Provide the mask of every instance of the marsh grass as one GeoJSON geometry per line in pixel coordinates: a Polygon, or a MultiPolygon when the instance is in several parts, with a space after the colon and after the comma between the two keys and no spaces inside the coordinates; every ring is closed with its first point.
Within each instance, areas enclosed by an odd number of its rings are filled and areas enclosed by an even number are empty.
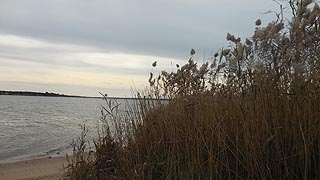
{"type": "Polygon", "coordinates": [[[95,164],[96,159],[94,158],[95,156],[91,150],[90,146],[89,148],[90,143],[87,138],[88,130],[85,125],[80,125],[81,131],[82,129],[81,134],[78,138],[74,139],[72,143],[71,144],[73,148],[73,152],[71,156],[67,154],[67,166],[64,167],[65,171],[65,175],[62,179],[69,179],[76,180],[74,179],[89,180],[93,180],[97,179],[96,172],[95,174],[96,169],[95,164]]]}
{"type": "MultiPolygon", "coordinates": [[[[93,169],[89,171],[74,168],[70,170],[77,173],[89,172],[99,179],[317,179],[320,175],[320,65],[319,57],[320,37],[319,29],[320,21],[320,7],[316,4],[311,5],[311,1],[296,1],[293,20],[287,26],[282,22],[271,22],[265,27],[261,27],[261,20],[256,21],[256,30],[252,38],[246,39],[243,44],[241,39],[228,34],[227,39],[230,43],[229,47],[216,53],[211,61],[198,66],[192,57],[196,52],[192,48],[187,65],[177,67],[176,72],[163,72],[156,77],[152,72],[149,79],[150,89],[142,95],[138,94],[136,104],[127,107],[126,113],[117,113],[117,103],[107,98],[103,116],[105,125],[99,139],[95,144],[96,150],[94,163],[87,166],[93,169]],[[161,98],[169,99],[168,103],[161,103],[161,98]],[[150,101],[150,97],[158,99],[150,101]]],[[[157,67],[155,62],[152,67],[157,67]]]]}

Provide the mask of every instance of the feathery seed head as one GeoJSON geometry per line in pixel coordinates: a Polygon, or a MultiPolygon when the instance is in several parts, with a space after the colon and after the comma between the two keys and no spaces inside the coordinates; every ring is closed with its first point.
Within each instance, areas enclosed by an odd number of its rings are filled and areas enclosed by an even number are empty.
{"type": "Polygon", "coordinates": [[[223,56],[227,56],[230,52],[230,49],[224,49],[222,53],[223,56]]]}
{"type": "Polygon", "coordinates": [[[261,24],[261,19],[257,19],[255,23],[257,25],[255,26],[260,26],[261,24]]]}
{"type": "Polygon", "coordinates": [[[227,33],[227,37],[226,37],[228,41],[237,42],[237,40],[234,35],[232,35],[229,33],[227,33]]]}
{"type": "Polygon", "coordinates": [[[190,54],[191,56],[195,54],[197,52],[192,48],[190,52],[190,54]]]}
{"type": "Polygon", "coordinates": [[[157,63],[157,61],[154,61],[152,64],[153,67],[156,67],[157,63]]]}
{"type": "Polygon", "coordinates": [[[247,37],[246,41],[246,45],[251,46],[252,44],[252,43],[247,37]]]}

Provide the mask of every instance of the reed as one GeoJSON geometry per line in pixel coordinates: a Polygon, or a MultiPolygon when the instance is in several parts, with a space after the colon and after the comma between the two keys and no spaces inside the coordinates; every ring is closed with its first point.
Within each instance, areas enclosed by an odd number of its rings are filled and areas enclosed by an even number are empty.
{"type": "Polygon", "coordinates": [[[95,176],[99,179],[315,179],[320,176],[320,57],[320,34],[319,30],[320,22],[320,10],[319,6],[308,1],[296,1],[293,20],[287,25],[282,21],[272,22],[261,28],[261,20],[256,21],[257,26],[254,35],[244,41],[228,33],[227,39],[230,43],[230,47],[217,52],[211,60],[199,66],[192,57],[196,52],[192,48],[187,65],[177,67],[176,72],[163,72],[156,77],[152,72],[149,79],[150,89],[144,93],[136,95],[141,99],[134,105],[128,106],[127,113],[117,113],[117,104],[106,98],[107,105],[104,110],[105,125],[96,144],[96,149],[94,167],[95,176]],[[162,97],[170,100],[165,103],[161,102],[162,97]],[[159,100],[149,100],[154,97],[159,100]]]}

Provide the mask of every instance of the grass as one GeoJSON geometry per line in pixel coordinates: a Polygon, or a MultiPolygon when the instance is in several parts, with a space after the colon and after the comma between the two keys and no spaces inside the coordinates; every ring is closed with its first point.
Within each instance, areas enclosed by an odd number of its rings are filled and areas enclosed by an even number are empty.
{"type": "MultiPolygon", "coordinates": [[[[83,166],[75,166],[79,161],[71,162],[67,174],[69,179],[258,179],[317,179],[320,175],[320,71],[319,51],[320,37],[319,31],[320,21],[319,17],[320,9],[318,5],[311,6],[305,1],[297,1],[292,21],[287,26],[282,22],[271,22],[265,27],[260,27],[261,21],[257,21],[255,34],[244,42],[230,34],[226,35],[231,47],[218,51],[211,60],[199,67],[192,57],[196,53],[193,48],[188,63],[180,67],[174,72],[163,72],[156,77],[152,72],[149,80],[150,88],[147,92],[136,95],[140,98],[134,105],[127,106],[127,113],[119,113],[118,104],[113,100],[107,98],[102,117],[104,124],[95,143],[96,152],[88,161],[80,158],[80,162],[84,162],[83,166]],[[161,102],[161,98],[171,99],[166,103],[161,102]],[[159,100],[149,100],[154,97],[159,100]]],[[[82,150],[74,153],[85,154],[82,150]]]]}

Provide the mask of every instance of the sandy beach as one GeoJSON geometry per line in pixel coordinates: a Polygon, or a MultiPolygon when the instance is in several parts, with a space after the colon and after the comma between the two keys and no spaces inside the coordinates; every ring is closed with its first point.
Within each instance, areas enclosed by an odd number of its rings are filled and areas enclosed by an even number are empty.
{"type": "Polygon", "coordinates": [[[42,157],[44,158],[39,158],[35,159],[16,162],[4,163],[0,163],[0,179],[3,180],[56,180],[60,179],[63,175],[63,165],[66,165],[66,158],[64,157],[42,157]]]}

